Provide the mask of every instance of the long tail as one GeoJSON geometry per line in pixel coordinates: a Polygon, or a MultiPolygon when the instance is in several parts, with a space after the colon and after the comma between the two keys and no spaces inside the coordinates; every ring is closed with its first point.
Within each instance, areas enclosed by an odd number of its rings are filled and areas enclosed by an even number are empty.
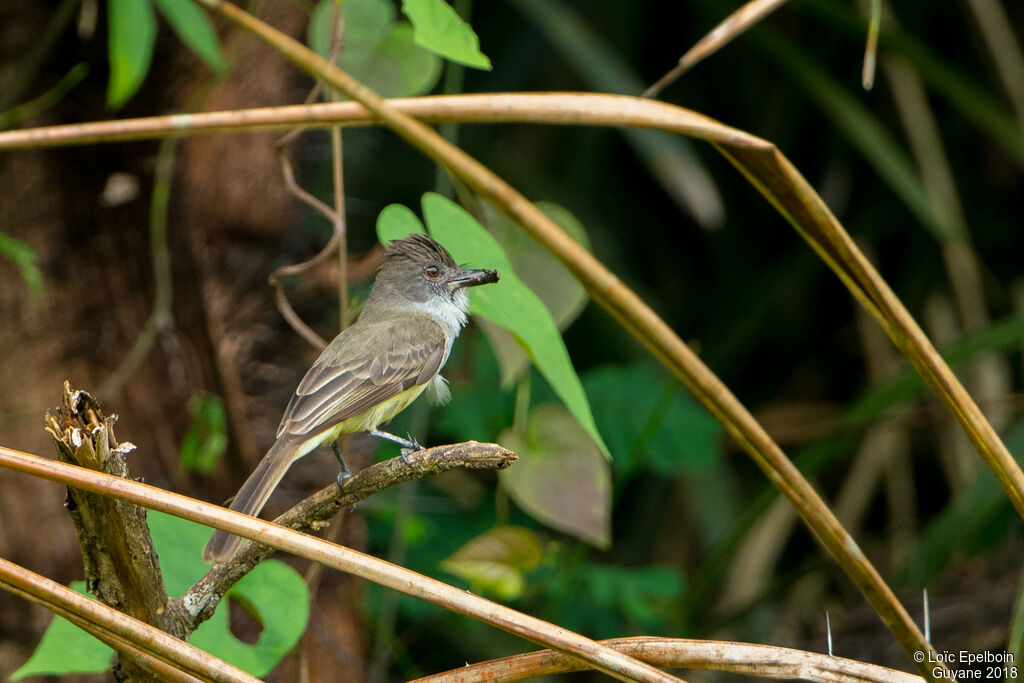
{"type": "MultiPolygon", "coordinates": [[[[297,456],[297,449],[299,445],[288,439],[278,439],[242,486],[234,498],[230,506],[231,510],[255,516],[259,514],[274,490],[297,456]]],[[[202,556],[205,562],[220,562],[229,558],[235,551],[243,539],[223,531],[216,530],[205,547],[202,556]]]]}

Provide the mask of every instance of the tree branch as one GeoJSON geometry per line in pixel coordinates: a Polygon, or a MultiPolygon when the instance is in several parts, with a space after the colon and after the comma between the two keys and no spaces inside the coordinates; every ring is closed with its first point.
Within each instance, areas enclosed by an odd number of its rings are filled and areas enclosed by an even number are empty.
{"type": "MultiPolygon", "coordinates": [[[[440,474],[457,468],[498,470],[506,468],[517,460],[516,454],[496,444],[470,441],[462,443],[439,446],[410,453],[404,463],[400,456],[371,465],[345,481],[342,487],[332,484],[300,502],[274,520],[276,524],[299,530],[321,528],[341,510],[351,506],[388,487],[425,476],[440,474]]],[[[249,541],[240,545],[235,555],[229,560],[217,564],[179,599],[174,602],[176,608],[187,611],[187,606],[202,605],[202,609],[193,616],[192,630],[212,615],[215,608],[227,590],[274,551],[273,547],[249,541]]]]}
{"type": "MultiPolygon", "coordinates": [[[[155,626],[177,637],[185,637],[168,610],[168,597],[147,525],[145,510],[129,503],[69,487],[65,504],[74,525],[82,552],[87,588],[103,603],[139,620],[155,626]]],[[[118,445],[112,429],[117,416],[105,416],[94,398],[86,392],[71,389],[65,381],[62,406],[55,411],[47,411],[45,418],[46,429],[53,437],[59,460],[123,478],[128,476],[125,455],[136,447],[129,443],[118,445]]],[[[135,662],[122,660],[121,665],[127,674],[142,674],[135,662]]]]}
{"type": "MultiPolygon", "coordinates": [[[[450,611],[471,617],[514,634],[592,663],[595,668],[621,679],[666,683],[676,683],[677,678],[570,631],[401,567],[306,534],[155,487],[89,469],[47,459],[0,446],[0,468],[12,470],[157,510],[242,536],[256,538],[278,548],[440,606],[450,611]]],[[[204,606],[200,604],[183,605],[197,615],[204,606]]]]}

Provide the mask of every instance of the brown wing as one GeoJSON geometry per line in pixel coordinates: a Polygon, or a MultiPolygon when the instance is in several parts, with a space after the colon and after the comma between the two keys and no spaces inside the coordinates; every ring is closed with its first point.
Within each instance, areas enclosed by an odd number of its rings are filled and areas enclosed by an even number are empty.
{"type": "Polygon", "coordinates": [[[359,414],[415,385],[426,383],[437,373],[444,358],[445,338],[440,326],[428,319],[403,324],[375,323],[353,325],[332,341],[303,378],[285,411],[277,435],[279,439],[285,433],[299,436],[312,435],[359,414]]]}

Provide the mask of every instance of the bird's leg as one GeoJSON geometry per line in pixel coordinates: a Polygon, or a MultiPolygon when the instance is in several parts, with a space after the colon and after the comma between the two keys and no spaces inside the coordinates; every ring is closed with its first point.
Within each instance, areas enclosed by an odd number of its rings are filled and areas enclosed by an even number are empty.
{"type": "Polygon", "coordinates": [[[338,438],[331,443],[332,451],[337,459],[340,467],[340,470],[337,476],[337,484],[340,489],[344,481],[352,476],[351,470],[350,470],[345,461],[338,443],[338,438]]]}
{"type": "Polygon", "coordinates": [[[409,464],[407,457],[408,453],[424,449],[415,439],[413,439],[410,434],[409,438],[403,438],[374,428],[367,431],[370,435],[390,441],[401,446],[400,457],[404,463],[409,464]]]}

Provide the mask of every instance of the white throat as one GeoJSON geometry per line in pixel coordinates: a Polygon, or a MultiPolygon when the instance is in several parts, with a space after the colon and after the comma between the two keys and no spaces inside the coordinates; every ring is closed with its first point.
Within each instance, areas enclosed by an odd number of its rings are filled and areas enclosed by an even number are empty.
{"type": "Polygon", "coordinates": [[[452,343],[467,322],[467,315],[468,297],[465,291],[460,289],[455,292],[454,302],[435,297],[425,302],[414,302],[413,306],[418,310],[434,318],[443,328],[447,342],[446,357],[452,343]]]}

